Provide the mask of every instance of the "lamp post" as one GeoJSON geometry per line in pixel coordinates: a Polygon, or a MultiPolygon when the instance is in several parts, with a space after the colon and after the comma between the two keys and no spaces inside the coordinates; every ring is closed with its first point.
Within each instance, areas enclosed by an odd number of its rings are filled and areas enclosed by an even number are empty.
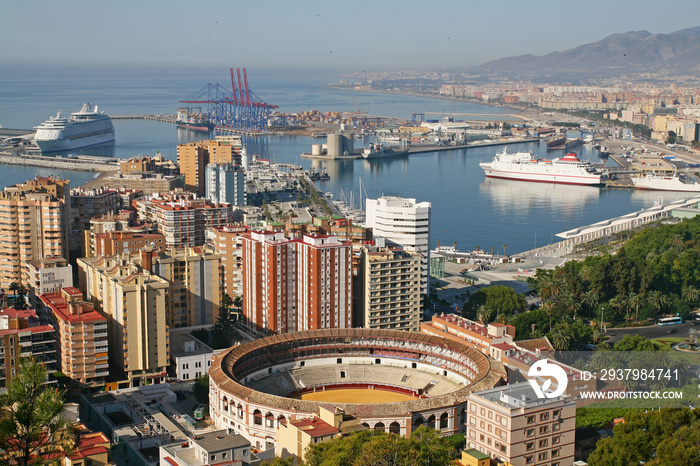
{"type": "Polygon", "coordinates": [[[606,332],[603,326],[604,314],[605,306],[601,306],[601,326],[600,324],[601,333],[606,333],[606,332]]]}

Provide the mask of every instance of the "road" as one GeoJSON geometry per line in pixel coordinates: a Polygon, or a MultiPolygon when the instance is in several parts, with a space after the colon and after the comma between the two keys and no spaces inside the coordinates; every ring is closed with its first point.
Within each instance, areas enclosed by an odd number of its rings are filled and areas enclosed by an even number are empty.
{"type": "Polygon", "coordinates": [[[613,344],[621,340],[626,334],[633,335],[639,335],[650,339],[654,339],[667,337],[678,338],[688,338],[690,329],[695,327],[700,333],[700,322],[697,326],[693,326],[694,321],[690,321],[682,324],[670,326],[662,326],[654,325],[646,327],[642,327],[621,329],[609,329],[607,334],[612,337],[607,340],[608,343],[613,344]],[[675,330],[675,332],[668,334],[669,330],[675,330]]]}

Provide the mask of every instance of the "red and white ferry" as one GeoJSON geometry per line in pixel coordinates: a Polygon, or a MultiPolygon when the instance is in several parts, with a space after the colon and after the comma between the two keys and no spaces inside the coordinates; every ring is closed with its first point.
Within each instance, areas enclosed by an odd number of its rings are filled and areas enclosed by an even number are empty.
{"type": "Polygon", "coordinates": [[[485,171],[486,177],[526,181],[581,185],[600,185],[602,174],[590,162],[580,160],[575,154],[570,153],[563,157],[550,160],[538,158],[529,152],[521,152],[510,154],[505,147],[502,152],[495,156],[492,162],[483,162],[478,165],[485,171]]]}

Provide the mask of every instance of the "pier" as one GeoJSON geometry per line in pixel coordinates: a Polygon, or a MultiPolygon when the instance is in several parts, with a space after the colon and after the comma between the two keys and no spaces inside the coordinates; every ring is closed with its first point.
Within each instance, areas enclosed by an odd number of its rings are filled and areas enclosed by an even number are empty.
{"type": "MultiPolygon", "coordinates": [[[[505,140],[487,140],[477,141],[467,144],[450,145],[424,144],[413,145],[409,146],[407,154],[396,156],[392,158],[399,158],[414,154],[433,152],[448,151],[460,149],[469,149],[479,147],[502,146],[500,145],[516,144],[541,141],[536,138],[531,139],[517,138],[512,138],[505,140]]],[[[356,153],[352,155],[346,155],[334,157],[325,155],[317,155],[309,153],[300,154],[302,158],[321,160],[350,160],[363,159],[362,153],[356,153]]],[[[367,160],[386,160],[393,157],[379,158],[367,160]]]]}
{"type": "Polygon", "coordinates": [[[117,171],[119,168],[119,162],[117,159],[87,156],[68,157],[32,155],[15,153],[3,150],[0,154],[0,164],[21,165],[70,170],[83,171],[117,171]]]}

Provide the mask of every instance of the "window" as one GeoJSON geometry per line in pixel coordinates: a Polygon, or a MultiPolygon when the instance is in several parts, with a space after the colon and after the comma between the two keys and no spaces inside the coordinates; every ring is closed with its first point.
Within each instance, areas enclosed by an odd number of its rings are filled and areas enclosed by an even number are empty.
{"type": "Polygon", "coordinates": [[[532,464],[534,461],[534,457],[532,456],[526,456],[525,459],[526,464],[532,464]]]}
{"type": "Polygon", "coordinates": [[[553,413],[553,417],[556,421],[557,420],[561,417],[561,410],[554,410],[553,413]]]}
{"type": "Polygon", "coordinates": [[[502,445],[501,444],[500,449],[502,453],[506,453],[507,450],[506,445],[502,445]]]}
{"type": "Polygon", "coordinates": [[[552,438],[553,445],[559,444],[560,440],[560,436],[556,436],[552,438]]]}
{"type": "Polygon", "coordinates": [[[527,423],[530,424],[535,423],[536,419],[536,417],[535,415],[531,415],[527,417],[527,423]]]}
{"type": "Polygon", "coordinates": [[[539,433],[542,434],[547,434],[549,431],[549,427],[547,426],[541,426],[539,430],[539,433]]]}
{"type": "Polygon", "coordinates": [[[559,423],[554,423],[552,426],[552,430],[555,431],[559,431],[561,427],[559,423]]]}
{"type": "Polygon", "coordinates": [[[547,459],[548,455],[547,452],[543,452],[538,455],[538,460],[542,461],[547,459]]]}
{"type": "Polygon", "coordinates": [[[242,455],[244,456],[248,456],[248,451],[247,449],[243,449],[242,455]]]}
{"type": "Polygon", "coordinates": [[[470,404],[470,411],[476,413],[477,409],[476,410],[476,405],[472,404],[470,404]]]}
{"type": "Polygon", "coordinates": [[[535,429],[527,429],[526,433],[527,437],[531,437],[534,436],[535,431],[533,430],[535,429]]]}
{"type": "Polygon", "coordinates": [[[547,412],[540,414],[540,421],[545,421],[549,420],[549,413],[547,412]]]}
{"type": "Polygon", "coordinates": [[[560,452],[560,450],[558,449],[554,450],[552,450],[552,457],[554,458],[559,456],[560,452]]]}
{"type": "Polygon", "coordinates": [[[542,448],[547,447],[548,445],[548,441],[547,439],[543,439],[539,441],[539,447],[542,448]]]}
{"type": "Polygon", "coordinates": [[[534,442],[527,442],[526,445],[526,450],[529,451],[534,449],[534,442]]]}

